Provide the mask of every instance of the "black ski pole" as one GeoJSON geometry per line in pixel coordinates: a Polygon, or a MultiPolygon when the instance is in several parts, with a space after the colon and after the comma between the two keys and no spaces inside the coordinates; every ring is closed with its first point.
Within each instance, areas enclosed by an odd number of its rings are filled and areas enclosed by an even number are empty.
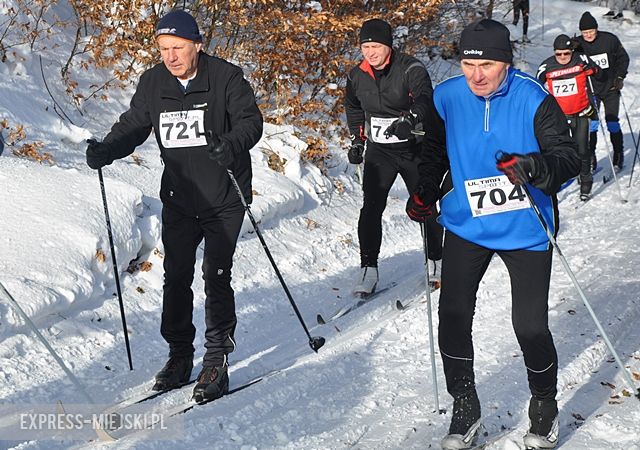
{"type": "Polygon", "coordinates": [[[420,222],[421,231],[425,258],[425,280],[428,322],[429,334],[430,356],[432,372],[434,397],[435,397],[435,412],[442,413],[446,412],[440,410],[437,380],[437,375],[435,357],[434,340],[432,314],[431,299],[431,285],[429,277],[429,270],[428,247],[426,227],[426,222],[420,222]]]}
{"type": "Polygon", "coordinates": [[[634,157],[631,169],[628,187],[629,188],[631,187],[633,176],[635,165],[638,155],[638,150],[640,142],[640,134],[637,140],[632,128],[630,119],[628,113],[628,111],[621,91],[621,99],[625,114],[633,141],[635,149],[634,157]]]}
{"type": "Polygon", "coordinates": [[[130,346],[127,329],[124,306],[122,296],[115,250],[111,224],[109,215],[105,188],[103,176],[101,168],[99,168],[98,173],[101,190],[108,235],[110,246],[114,274],[121,315],[124,337],[130,370],[133,370],[131,351],[130,346]]]}
{"type": "Polygon", "coordinates": [[[273,258],[261,233],[257,223],[254,217],[238,183],[233,173],[230,169],[226,169],[232,183],[249,218],[257,235],[268,258],[282,286],[289,301],[309,340],[310,347],[316,352],[325,344],[325,338],[320,336],[314,337],[311,336],[307,327],[287,286],[273,258]]]}
{"type": "Polygon", "coordinates": [[[526,184],[523,184],[522,187],[535,214],[538,220],[546,233],[548,239],[557,253],[564,267],[565,271],[572,281],[583,303],[591,316],[603,339],[621,370],[625,381],[634,396],[640,400],[640,389],[636,388],[632,379],[610,341],[607,334],[603,328],[579,284],[575,276],[554,237],[546,223],[526,184]]]}

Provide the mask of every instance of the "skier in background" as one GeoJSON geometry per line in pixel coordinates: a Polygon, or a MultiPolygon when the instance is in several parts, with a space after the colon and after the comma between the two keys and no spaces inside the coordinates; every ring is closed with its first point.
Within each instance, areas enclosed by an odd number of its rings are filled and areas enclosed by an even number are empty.
{"type": "Polygon", "coordinates": [[[522,187],[526,184],[550,231],[555,234],[558,229],[558,210],[555,195],[565,181],[577,175],[580,167],[575,141],[571,138],[564,114],[553,97],[533,78],[511,67],[513,57],[508,29],[496,20],[485,19],[471,23],[463,30],[459,44],[463,76],[449,78],[435,88],[432,105],[424,119],[425,133],[418,187],[407,202],[407,214],[414,220],[433,215],[436,201],[440,198],[440,182],[443,176],[440,220],[446,230],[443,251],[442,282],[439,304],[439,344],[448,391],[454,397],[449,433],[441,442],[444,450],[471,448],[481,423],[481,409],[475,382],[472,330],[478,288],[493,256],[497,254],[506,265],[510,278],[513,327],[523,355],[531,396],[528,413],[531,427],[524,439],[525,448],[554,448],[558,440],[557,377],[557,354],[548,324],[548,299],[552,258],[552,247],[522,187]]]}
{"type": "MultiPolygon", "coordinates": [[[[612,33],[598,30],[598,25],[596,20],[588,11],[581,16],[579,23],[581,34],[577,39],[577,50],[586,53],[602,70],[603,74],[601,78],[592,80],[596,102],[596,109],[599,113],[600,105],[604,103],[605,119],[613,149],[613,164],[619,170],[623,169],[624,158],[623,135],[619,120],[619,113],[621,93],[628,70],[629,64],[629,56],[617,36],[612,33]]],[[[595,155],[599,120],[592,120],[590,130],[589,145],[592,156],[592,163],[594,171],[597,159],[595,155]]]]}
{"type": "Polygon", "coordinates": [[[86,155],[88,167],[98,169],[130,154],[154,131],[164,165],[160,194],[162,202],[162,239],[164,247],[164,277],[161,334],[169,345],[169,360],[157,374],[154,390],[168,390],[188,383],[193,366],[195,329],[192,322],[193,308],[192,284],[198,246],[204,239],[203,272],[205,295],[205,351],[202,368],[192,395],[196,401],[216,399],[228,392],[228,354],[235,349],[234,334],[237,322],[231,276],[233,257],[245,210],[226,170],[232,170],[247,202],[252,199],[250,150],[261,138],[263,119],[255,101],[254,93],[239,67],[202,52],[202,38],[195,19],[185,11],[173,10],[159,20],[156,30],[156,41],[163,61],[142,74],[128,111],[122,114],[103,141],[89,140],[86,155]]]}
{"type": "Polygon", "coordinates": [[[553,43],[554,55],[544,60],[538,70],[537,78],[557,100],[567,119],[573,137],[576,141],[581,162],[581,169],[579,178],[580,186],[580,199],[586,202],[590,197],[593,181],[593,176],[591,168],[591,155],[588,144],[590,119],[597,119],[597,113],[591,102],[593,95],[589,87],[587,77],[601,72],[598,66],[585,55],[574,52],[572,48],[573,42],[569,36],[562,34],[557,36],[553,43]]]}
{"type": "Polygon", "coordinates": [[[522,13],[523,34],[522,38],[522,42],[527,43],[531,42],[527,35],[528,33],[529,11],[529,0],[513,0],[513,25],[515,26],[519,23],[520,13],[522,13]]]}
{"type": "MultiPolygon", "coordinates": [[[[415,189],[418,179],[417,163],[420,146],[412,132],[424,118],[426,107],[432,96],[432,85],[427,69],[418,59],[393,49],[392,27],[386,22],[379,19],[364,21],[359,34],[360,48],[364,57],[363,61],[349,72],[347,80],[345,102],[347,121],[352,143],[347,155],[351,164],[364,163],[363,193],[364,201],[358,222],[361,268],[354,290],[354,294],[366,296],[374,292],[379,279],[378,268],[378,259],[382,238],[382,215],[386,207],[387,197],[398,173],[403,179],[410,193],[415,189]]],[[[431,281],[439,283],[443,232],[434,215],[426,223],[429,252],[428,267],[431,281]]]]}
{"type": "Polygon", "coordinates": [[[606,13],[603,17],[616,20],[624,18],[623,11],[625,0],[608,0],[608,6],[610,10],[606,13]],[[617,13],[614,11],[618,11],[617,13]]]}

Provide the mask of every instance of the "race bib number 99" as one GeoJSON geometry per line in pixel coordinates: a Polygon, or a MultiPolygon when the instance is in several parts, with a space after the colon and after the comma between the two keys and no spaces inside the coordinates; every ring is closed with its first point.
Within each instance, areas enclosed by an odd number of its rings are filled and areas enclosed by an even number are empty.
{"type": "Polygon", "coordinates": [[[392,123],[398,118],[385,118],[371,117],[371,135],[370,137],[373,142],[386,144],[393,143],[407,142],[407,140],[402,140],[394,136],[386,137],[385,132],[391,123],[392,123]]]}
{"type": "Polygon", "coordinates": [[[596,64],[602,69],[607,69],[609,68],[609,64],[608,55],[607,53],[600,53],[602,54],[590,55],[591,60],[596,64]]]}
{"type": "Polygon", "coordinates": [[[188,111],[165,112],[160,114],[160,134],[163,147],[168,148],[178,148],[187,147],[202,146],[207,145],[204,128],[204,110],[190,110],[188,111]]]}
{"type": "Polygon", "coordinates": [[[524,191],[521,186],[512,184],[505,175],[484,178],[471,180],[465,180],[465,186],[467,197],[473,217],[483,216],[517,210],[529,208],[530,204],[524,191]]]}

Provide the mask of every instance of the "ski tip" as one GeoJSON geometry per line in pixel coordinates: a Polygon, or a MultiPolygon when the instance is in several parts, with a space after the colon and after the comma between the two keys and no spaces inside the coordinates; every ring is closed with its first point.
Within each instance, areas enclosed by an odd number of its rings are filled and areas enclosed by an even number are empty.
{"type": "Polygon", "coordinates": [[[321,314],[317,314],[316,320],[319,325],[324,325],[327,323],[321,314]]]}

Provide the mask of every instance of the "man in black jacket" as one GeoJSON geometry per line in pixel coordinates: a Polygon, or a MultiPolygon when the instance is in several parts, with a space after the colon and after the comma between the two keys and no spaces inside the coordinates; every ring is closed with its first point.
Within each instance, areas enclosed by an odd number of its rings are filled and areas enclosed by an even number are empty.
{"type": "Polygon", "coordinates": [[[251,163],[249,151],[260,139],[262,131],[262,116],[256,104],[254,94],[239,67],[202,52],[202,39],[196,21],[186,11],[174,10],[165,15],[157,25],[156,38],[163,62],[144,72],[141,77],[128,111],[121,115],[102,143],[90,139],[86,155],[89,167],[98,169],[130,154],[154,131],[164,165],[160,196],[163,203],[162,218],[162,238],[165,250],[163,307],[161,333],[169,345],[169,360],[157,375],[154,390],[167,390],[183,384],[189,380],[193,364],[195,328],[192,322],[193,294],[191,288],[198,245],[204,238],[203,275],[205,286],[206,352],[203,359],[203,367],[194,390],[194,398],[198,400],[218,398],[228,392],[227,355],[235,348],[234,331],[237,324],[233,290],[230,283],[233,254],[244,216],[244,210],[226,169],[232,170],[247,201],[251,201],[251,163]]]}
{"type": "MultiPolygon", "coordinates": [[[[579,24],[581,35],[577,40],[580,49],[594,61],[603,71],[602,79],[592,79],[593,86],[598,110],[601,102],[604,106],[606,123],[613,149],[613,163],[619,171],[623,168],[624,158],[623,135],[619,121],[619,113],[621,93],[628,70],[629,62],[629,56],[617,36],[609,32],[599,31],[597,21],[589,12],[585,12],[581,17],[579,24]]],[[[595,151],[597,140],[597,134],[599,121],[591,121],[589,144],[595,165],[595,151]]]]}
{"type": "MultiPolygon", "coordinates": [[[[382,237],[382,215],[385,208],[388,194],[398,174],[400,174],[410,193],[415,189],[418,179],[417,163],[420,146],[411,132],[423,119],[427,103],[431,100],[432,90],[430,77],[424,65],[415,58],[392,49],[392,29],[388,23],[379,19],[365,21],[361,28],[359,38],[364,60],[350,71],[347,81],[345,105],[348,125],[352,141],[348,156],[350,164],[364,163],[364,176],[363,185],[364,203],[360,213],[358,228],[361,262],[361,270],[353,293],[367,295],[374,291],[378,280],[378,258],[382,237]]],[[[431,282],[439,282],[443,231],[434,216],[425,221],[429,250],[428,267],[431,282]]]]}

